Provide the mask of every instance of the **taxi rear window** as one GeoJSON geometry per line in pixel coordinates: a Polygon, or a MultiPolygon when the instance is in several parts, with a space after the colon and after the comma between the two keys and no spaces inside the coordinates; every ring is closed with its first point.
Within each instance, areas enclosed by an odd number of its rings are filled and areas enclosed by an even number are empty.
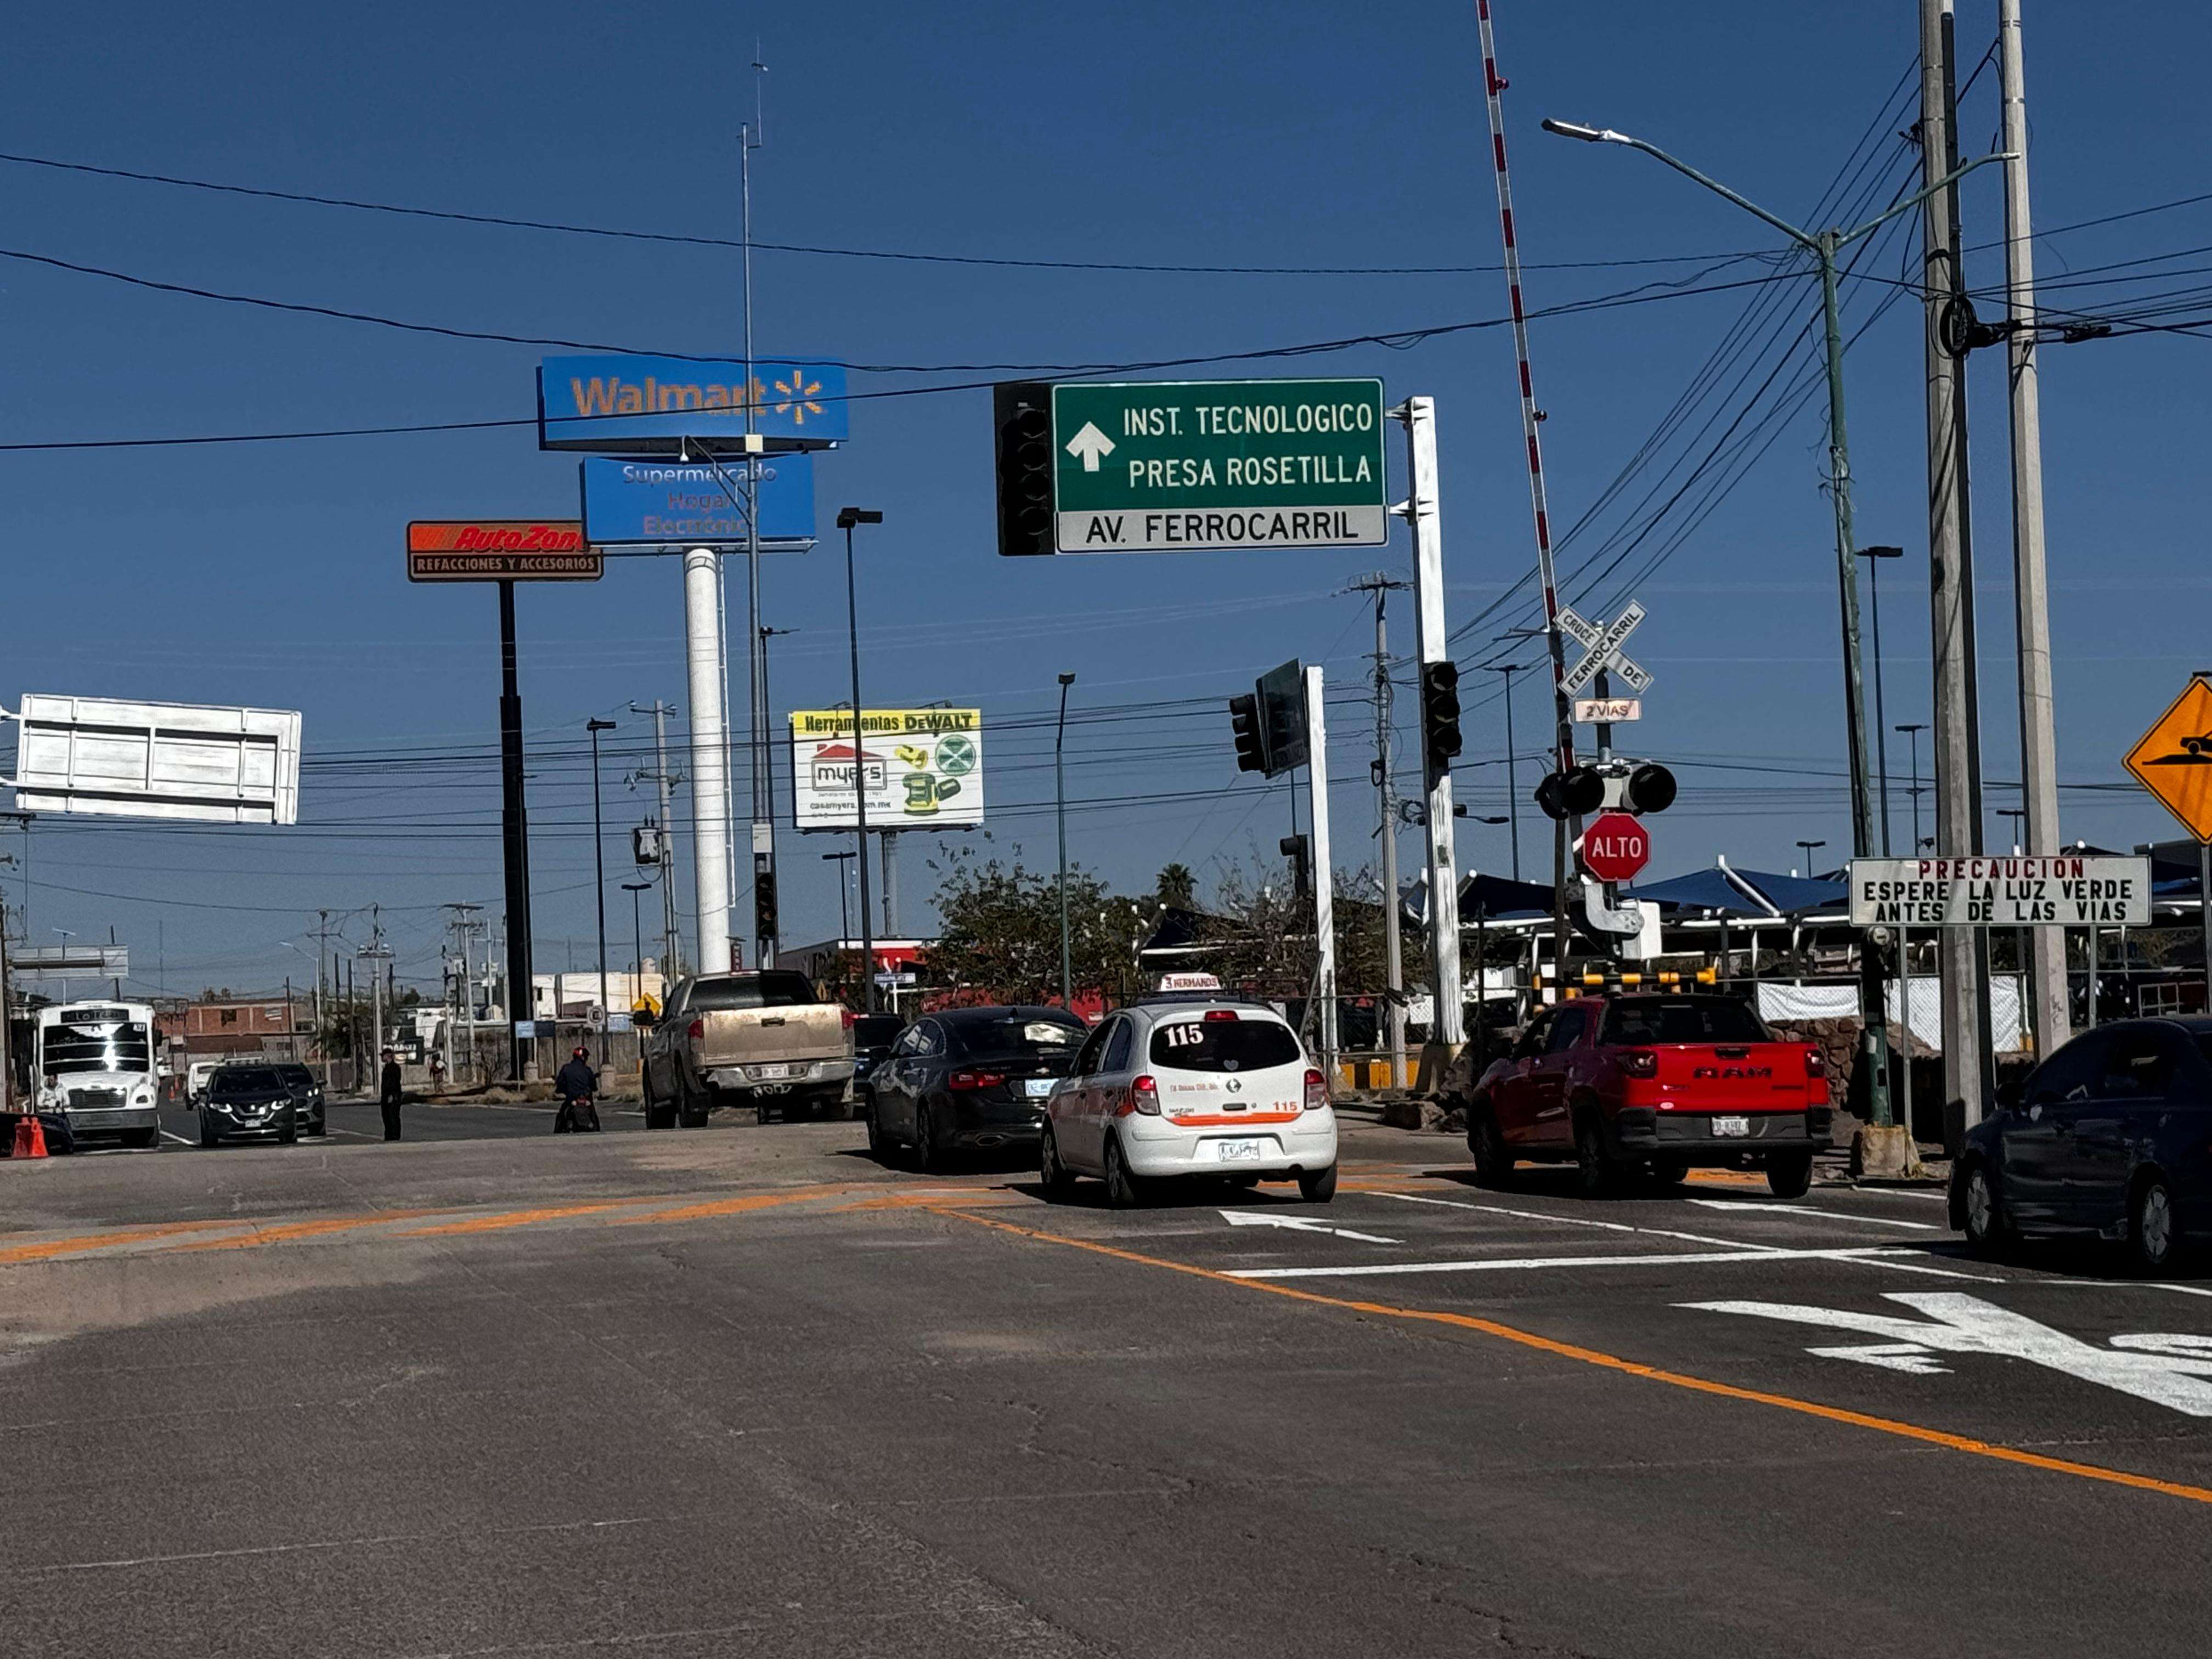
{"type": "Polygon", "coordinates": [[[1182,1019],[1156,1027],[1151,1040],[1151,1062],[1154,1066],[1189,1072],[1218,1073],[1245,1072],[1295,1064],[1303,1057],[1296,1037],[1287,1026],[1273,1019],[1240,1018],[1234,1019],[1182,1019]]]}

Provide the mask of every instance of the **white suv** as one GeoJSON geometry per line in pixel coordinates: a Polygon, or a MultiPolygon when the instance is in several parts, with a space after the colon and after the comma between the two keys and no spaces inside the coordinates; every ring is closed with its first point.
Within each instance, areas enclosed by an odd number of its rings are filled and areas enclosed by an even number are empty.
{"type": "Polygon", "coordinates": [[[1120,1208],[1142,1203],[1156,1182],[1182,1176],[1225,1177],[1249,1186],[1264,1178],[1296,1179],[1306,1200],[1327,1203],[1336,1188],[1337,1133],[1325,1078],[1310,1065],[1295,1032],[1267,1005],[1215,997],[1139,1003],[1109,1014],[1091,1034],[1048,1103],[1041,1152],[1042,1178],[1048,1197],[1063,1198],[1077,1176],[1093,1173],[1105,1179],[1110,1203],[1120,1208]]]}

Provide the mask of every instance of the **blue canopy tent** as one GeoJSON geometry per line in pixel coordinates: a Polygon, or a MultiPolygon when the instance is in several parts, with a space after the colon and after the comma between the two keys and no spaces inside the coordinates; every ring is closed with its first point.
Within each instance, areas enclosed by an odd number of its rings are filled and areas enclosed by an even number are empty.
{"type": "Polygon", "coordinates": [[[1847,884],[1840,878],[1813,878],[1733,868],[1724,864],[1655,883],[1636,884],[1627,890],[1629,895],[1678,911],[1700,911],[1773,921],[1802,915],[1808,912],[1843,909],[1848,902],[1847,884]]]}

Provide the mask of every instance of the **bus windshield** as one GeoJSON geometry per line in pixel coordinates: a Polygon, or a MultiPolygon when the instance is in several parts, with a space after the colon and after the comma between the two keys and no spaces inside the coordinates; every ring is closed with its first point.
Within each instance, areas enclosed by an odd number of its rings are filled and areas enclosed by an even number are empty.
{"type": "Polygon", "coordinates": [[[149,1030],[145,1024],[128,1021],[99,1024],[60,1023],[45,1027],[40,1032],[42,1071],[51,1076],[99,1072],[147,1073],[154,1069],[149,1030]]]}

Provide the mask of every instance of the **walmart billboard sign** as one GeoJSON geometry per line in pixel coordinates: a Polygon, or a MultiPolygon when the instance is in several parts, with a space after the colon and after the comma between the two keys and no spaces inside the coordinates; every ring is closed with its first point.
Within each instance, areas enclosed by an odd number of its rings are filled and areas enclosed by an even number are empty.
{"type": "Polygon", "coordinates": [[[749,368],[744,362],[611,355],[546,358],[538,369],[540,449],[635,454],[677,455],[688,441],[718,456],[744,453],[748,423],[769,451],[823,448],[842,442],[848,434],[845,373],[839,365],[783,359],[757,358],[749,368]]]}

